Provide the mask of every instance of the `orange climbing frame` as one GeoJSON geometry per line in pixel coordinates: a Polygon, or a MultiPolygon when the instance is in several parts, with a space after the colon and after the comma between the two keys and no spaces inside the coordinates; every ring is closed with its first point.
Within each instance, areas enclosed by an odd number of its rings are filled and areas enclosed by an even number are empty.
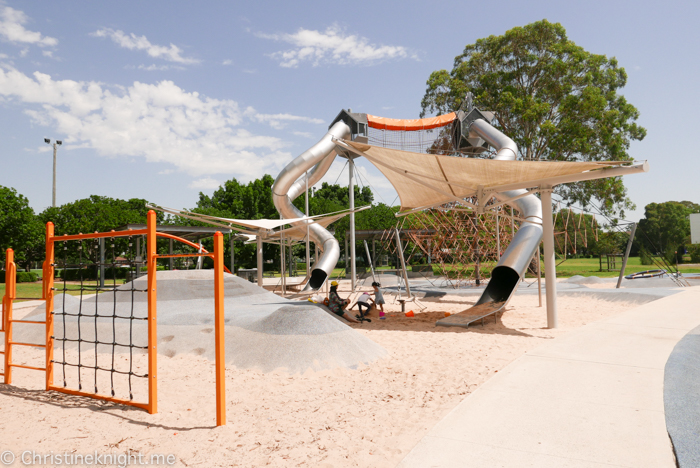
{"type": "Polygon", "coordinates": [[[204,250],[200,253],[169,255],[158,255],[156,241],[158,237],[173,239],[199,250],[200,246],[183,238],[156,231],[156,215],[152,209],[148,214],[146,229],[85,234],[55,236],[53,223],[49,222],[46,226],[46,257],[42,267],[43,273],[42,297],[46,302],[46,322],[19,320],[13,320],[12,315],[13,302],[16,298],[16,266],[12,249],[7,249],[6,262],[6,290],[2,300],[2,315],[0,323],[0,331],[5,333],[5,351],[0,351],[4,359],[4,383],[11,383],[12,371],[13,366],[46,372],[46,389],[68,394],[88,397],[145,409],[152,414],[157,412],[157,294],[156,261],[160,258],[207,256],[213,258],[215,269],[214,293],[215,299],[215,332],[217,425],[224,425],[226,421],[225,412],[224,298],[223,271],[231,272],[224,266],[223,236],[220,231],[215,233],[213,254],[204,250]],[[54,386],[53,379],[53,367],[54,329],[53,313],[54,305],[55,243],[64,241],[134,236],[145,235],[147,239],[148,303],[148,402],[144,403],[54,386]],[[46,345],[31,345],[46,348],[46,363],[45,368],[27,366],[12,363],[12,346],[25,345],[29,344],[12,341],[12,329],[15,322],[38,324],[46,324],[46,345]]]}

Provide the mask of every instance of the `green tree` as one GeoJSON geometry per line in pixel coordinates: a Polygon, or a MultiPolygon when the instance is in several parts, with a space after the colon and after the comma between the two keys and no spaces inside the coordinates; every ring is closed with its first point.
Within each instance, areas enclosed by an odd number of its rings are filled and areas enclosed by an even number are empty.
{"type": "Polygon", "coordinates": [[[687,201],[678,202],[674,201],[648,204],[645,208],[645,217],[640,221],[637,229],[636,240],[642,248],[654,254],[663,255],[670,262],[675,263],[676,259],[680,260],[686,249],[690,244],[690,232],[689,213],[700,213],[700,205],[687,201]]]}
{"type": "Polygon", "coordinates": [[[29,206],[28,199],[11,188],[0,186],[0,257],[4,264],[6,249],[11,248],[15,251],[15,261],[19,267],[29,271],[32,262],[42,260],[44,247],[44,232],[41,222],[36,216],[33,209],[29,206]]]}
{"type": "MultiPolygon", "coordinates": [[[[422,116],[432,113],[443,114],[459,108],[467,92],[472,92],[476,107],[496,112],[496,126],[517,143],[521,158],[527,160],[595,161],[600,160],[631,160],[627,151],[631,140],[643,140],[647,131],[635,123],[640,113],[617,91],[626,85],[627,75],[616,59],[588,52],[567,38],[565,29],[559,24],[543,20],[521,27],[513,28],[501,36],[490,36],[465,47],[464,52],[456,57],[452,71],[440,70],[432,73],[427,82],[427,89],[422,101],[422,116]]],[[[566,199],[586,205],[596,198],[607,213],[624,215],[624,209],[633,208],[621,178],[610,178],[559,186],[559,192],[566,199]]]]}
{"type": "MultiPolygon", "coordinates": [[[[51,221],[55,226],[55,235],[61,235],[86,234],[96,232],[106,232],[127,224],[145,224],[147,220],[146,200],[136,198],[127,200],[115,199],[103,196],[93,195],[87,198],[78,200],[58,207],[49,207],[39,215],[43,223],[51,221]]],[[[87,258],[96,259],[98,247],[95,242],[83,242],[83,253],[78,252],[79,242],[68,242],[66,246],[70,261],[74,261],[81,256],[85,262],[87,258]]],[[[121,239],[116,242],[116,255],[126,251],[127,247],[125,239],[121,239]]],[[[164,221],[164,214],[156,211],[158,224],[164,221]]]]}

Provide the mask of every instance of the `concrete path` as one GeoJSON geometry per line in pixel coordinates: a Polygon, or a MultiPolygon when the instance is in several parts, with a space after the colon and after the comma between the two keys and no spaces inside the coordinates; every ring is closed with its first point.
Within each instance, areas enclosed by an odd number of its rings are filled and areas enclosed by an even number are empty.
{"type": "Polygon", "coordinates": [[[700,288],[691,288],[677,294],[643,305],[611,318],[587,325],[536,349],[516,360],[465,399],[421,440],[398,466],[402,468],[453,467],[636,467],[675,467],[675,460],[666,427],[664,411],[664,366],[676,343],[700,323],[700,288]]]}

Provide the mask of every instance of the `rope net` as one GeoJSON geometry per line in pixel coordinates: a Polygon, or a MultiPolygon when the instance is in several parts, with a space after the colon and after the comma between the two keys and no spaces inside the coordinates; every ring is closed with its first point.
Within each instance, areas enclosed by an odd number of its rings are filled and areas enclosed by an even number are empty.
{"type": "Polygon", "coordinates": [[[368,128],[368,143],[375,146],[421,153],[438,154],[455,154],[450,132],[451,128],[450,123],[443,126],[429,129],[409,130],[411,131],[379,129],[371,127],[368,128]]]}
{"type": "Polygon", "coordinates": [[[112,397],[134,400],[134,394],[147,396],[148,372],[147,298],[146,281],[130,281],[144,264],[135,249],[135,238],[130,237],[104,238],[104,249],[101,253],[100,239],[87,239],[56,242],[56,267],[60,269],[61,281],[55,283],[54,320],[54,364],[60,367],[63,386],[97,394],[107,394],[103,389],[108,388],[112,397]],[[120,284],[122,279],[128,280],[125,284],[120,284]],[[101,271],[104,279],[101,285],[101,271]]]}

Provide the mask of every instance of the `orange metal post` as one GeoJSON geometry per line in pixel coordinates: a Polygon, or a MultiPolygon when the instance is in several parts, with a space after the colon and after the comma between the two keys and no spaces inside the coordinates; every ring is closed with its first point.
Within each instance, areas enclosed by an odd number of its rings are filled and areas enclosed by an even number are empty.
{"type": "Polygon", "coordinates": [[[54,341],[53,337],[54,333],[54,322],[53,318],[54,300],[54,259],[55,255],[54,232],[54,223],[48,222],[46,226],[46,256],[43,269],[43,296],[46,301],[46,384],[47,391],[53,384],[53,357],[54,341]]]}
{"type": "Polygon", "coordinates": [[[11,348],[13,326],[12,317],[13,301],[16,296],[16,266],[14,262],[14,251],[11,249],[6,249],[6,256],[5,280],[6,288],[4,300],[5,302],[5,338],[4,371],[4,384],[11,384],[11,377],[12,369],[11,365],[12,357],[12,346],[11,348]]]}
{"type": "Polygon", "coordinates": [[[151,414],[157,413],[157,283],[156,281],[157,265],[156,261],[157,257],[156,216],[155,211],[149,210],[147,217],[147,242],[148,288],[147,294],[148,302],[148,364],[149,388],[148,411],[151,414]]]}
{"type": "Polygon", "coordinates": [[[214,275],[215,311],[215,356],[216,378],[216,414],[217,426],[221,426],[226,424],[225,390],[225,353],[224,330],[224,311],[223,256],[224,251],[223,246],[223,237],[222,233],[217,231],[214,236],[214,275]]]}

